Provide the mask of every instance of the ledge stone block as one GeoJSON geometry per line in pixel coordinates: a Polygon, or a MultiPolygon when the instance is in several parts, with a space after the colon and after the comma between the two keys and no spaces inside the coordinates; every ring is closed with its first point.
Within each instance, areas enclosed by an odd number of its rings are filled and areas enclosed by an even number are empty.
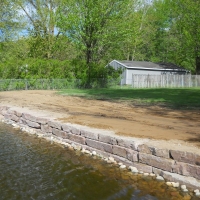
{"type": "Polygon", "coordinates": [[[89,130],[83,130],[85,129],[81,130],[81,135],[87,138],[95,140],[98,140],[99,136],[100,135],[96,133],[89,130]]]}
{"type": "Polygon", "coordinates": [[[52,133],[55,135],[64,139],[69,139],[69,134],[66,133],[66,132],[53,128],[52,129],[52,133]]]}
{"type": "Polygon", "coordinates": [[[89,139],[86,139],[86,143],[87,145],[96,149],[98,149],[102,151],[108,152],[109,153],[113,153],[112,149],[112,145],[103,143],[101,142],[89,139]]]}
{"type": "Polygon", "coordinates": [[[68,133],[72,132],[71,131],[71,127],[67,124],[62,124],[62,130],[68,133]]]}
{"type": "Polygon", "coordinates": [[[127,153],[126,148],[114,145],[113,148],[113,154],[117,155],[124,158],[127,158],[127,153]]]}
{"type": "Polygon", "coordinates": [[[132,166],[133,163],[125,158],[112,154],[111,157],[112,157],[116,160],[114,161],[121,162],[124,164],[128,167],[128,166],[132,166]]]}
{"type": "Polygon", "coordinates": [[[120,146],[131,149],[136,150],[137,150],[138,145],[133,141],[132,141],[129,139],[127,139],[117,138],[117,144],[120,146]]]}
{"type": "Polygon", "coordinates": [[[47,124],[43,125],[42,123],[41,125],[41,131],[45,133],[52,133],[52,128],[47,124]]]}
{"type": "Polygon", "coordinates": [[[148,154],[152,154],[152,149],[148,146],[145,144],[141,144],[139,145],[138,146],[138,151],[142,153],[148,154]]]}
{"type": "Polygon", "coordinates": [[[173,169],[173,172],[186,176],[190,176],[195,178],[200,179],[200,166],[193,165],[186,163],[180,162],[176,162],[173,169]]]}
{"type": "Polygon", "coordinates": [[[71,140],[80,144],[83,144],[84,146],[85,142],[85,137],[81,137],[80,135],[70,134],[68,134],[70,140],[71,140]]]}
{"type": "Polygon", "coordinates": [[[152,148],[152,154],[156,156],[166,158],[170,158],[169,150],[167,149],[160,149],[152,147],[151,150],[152,148]]]}
{"type": "Polygon", "coordinates": [[[15,114],[15,111],[11,109],[8,109],[7,112],[7,114],[12,114],[10,115],[15,114]]]}
{"type": "Polygon", "coordinates": [[[34,128],[39,129],[41,128],[40,124],[37,123],[32,121],[26,120],[26,124],[30,127],[34,128]]]}
{"type": "Polygon", "coordinates": [[[5,115],[4,113],[4,118],[10,120],[11,120],[12,117],[11,114],[6,113],[5,115]]]}
{"type": "Polygon", "coordinates": [[[183,162],[195,165],[199,165],[200,167],[200,155],[195,154],[190,152],[179,151],[175,150],[170,150],[170,154],[173,159],[180,162],[183,162]]]}
{"type": "Polygon", "coordinates": [[[16,121],[14,122],[19,122],[20,119],[21,118],[13,114],[11,116],[11,120],[16,121]]]}
{"type": "Polygon", "coordinates": [[[19,123],[25,125],[27,125],[27,123],[25,119],[24,118],[20,118],[20,119],[19,123]]]}
{"type": "Polygon", "coordinates": [[[55,128],[61,130],[61,123],[53,121],[48,121],[48,125],[53,128],[55,128]]]}
{"type": "Polygon", "coordinates": [[[27,113],[22,113],[22,118],[23,118],[30,121],[35,122],[36,122],[36,117],[31,115],[27,113]]]}
{"type": "Polygon", "coordinates": [[[116,138],[113,137],[108,135],[99,134],[99,141],[110,144],[115,145],[117,145],[117,141],[116,138]]]}
{"type": "Polygon", "coordinates": [[[22,115],[22,113],[18,111],[12,110],[8,109],[10,110],[7,110],[7,113],[14,115],[18,116],[16,117],[21,117],[22,115]]]}
{"type": "Polygon", "coordinates": [[[163,158],[148,154],[140,153],[139,154],[139,162],[145,164],[150,165],[157,168],[162,169],[167,171],[172,172],[174,163],[174,160],[163,158]]]}
{"type": "Polygon", "coordinates": [[[14,111],[15,115],[18,117],[22,117],[22,113],[18,111],[14,111]]]}
{"type": "Polygon", "coordinates": [[[80,132],[80,128],[79,128],[74,125],[75,126],[70,126],[71,133],[76,135],[80,135],[81,131],[80,132]]]}
{"type": "Polygon", "coordinates": [[[186,177],[178,174],[172,173],[165,171],[162,170],[160,173],[161,177],[162,176],[169,181],[175,182],[179,182],[181,184],[188,185],[186,186],[192,189],[200,189],[200,181],[192,177],[186,177]]]}
{"type": "Polygon", "coordinates": [[[127,159],[133,162],[138,162],[138,152],[130,149],[126,149],[127,155],[127,159]]]}
{"type": "Polygon", "coordinates": [[[142,171],[148,173],[152,173],[153,169],[152,170],[152,166],[147,165],[135,162],[133,162],[132,166],[135,167],[140,171],[142,171]]]}
{"type": "Polygon", "coordinates": [[[36,122],[41,124],[44,125],[48,123],[48,120],[45,118],[37,117],[36,120],[36,122]]]}

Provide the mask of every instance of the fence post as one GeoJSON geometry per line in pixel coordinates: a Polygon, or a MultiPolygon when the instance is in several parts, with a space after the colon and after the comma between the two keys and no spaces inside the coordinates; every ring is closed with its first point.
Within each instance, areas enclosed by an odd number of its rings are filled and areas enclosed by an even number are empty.
{"type": "Polygon", "coordinates": [[[134,85],[134,75],[132,73],[132,89],[134,85]]]}
{"type": "Polygon", "coordinates": [[[192,87],[192,77],[190,73],[189,77],[190,76],[189,82],[190,80],[189,84],[189,87],[192,87]]]}
{"type": "Polygon", "coordinates": [[[195,76],[196,88],[197,86],[197,75],[195,75],[195,76]]]}
{"type": "Polygon", "coordinates": [[[183,79],[183,75],[181,76],[182,80],[182,87],[184,87],[183,79]]]}
{"type": "Polygon", "coordinates": [[[166,83],[167,87],[169,87],[168,82],[168,74],[166,74],[167,78],[167,85],[166,83]]]}

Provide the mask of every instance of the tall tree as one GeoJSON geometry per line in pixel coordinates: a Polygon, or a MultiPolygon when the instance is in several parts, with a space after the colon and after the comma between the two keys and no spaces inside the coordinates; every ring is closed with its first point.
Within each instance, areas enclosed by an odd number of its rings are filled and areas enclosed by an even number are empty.
{"type": "Polygon", "coordinates": [[[145,58],[144,54],[142,53],[141,49],[144,44],[144,43],[148,43],[148,34],[145,35],[145,31],[152,29],[152,25],[150,29],[149,9],[151,8],[151,4],[145,0],[138,1],[138,0],[134,2],[134,3],[130,13],[127,17],[126,19],[127,23],[123,24],[125,26],[123,27],[126,31],[126,36],[123,41],[121,47],[123,53],[126,60],[144,60],[145,58]]]}
{"type": "Polygon", "coordinates": [[[30,50],[30,54],[32,57],[36,57],[45,58],[49,59],[53,57],[54,47],[55,42],[58,37],[60,33],[56,27],[56,9],[58,8],[59,2],[60,1],[54,0],[16,0],[18,5],[25,17],[24,21],[27,22],[27,29],[31,37],[30,44],[31,48],[30,50]]]}
{"type": "Polygon", "coordinates": [[[129,9],[129,0],[90,0],[64,0],[59,10],[59,16],[58,25],[69,38],[77,47],[84,56],[85,62],[87,67],[88,75],[88,79],[90,83],[91,73],[94,64],[99,63],[104,58],[111,48],[114,45],[118,44],[120,40],[123,40],[124,29],[123,31],[120,26],[122,23],[126,23],[126,21],[123,21],[124,17],[129,9]]]}
{"type": "Polygon", "coordinates": [[[193,63],[193,67],[196,73],[200,75],[200,17],[199,13],[200,7],[200,1],[198,0],[180,0],[174,1],[176,0],[171,0],[171,4],[173,9],[176,11],[176,15],[174,16],[174,20],[175,22],[179,40],[181,44],[182,62],[187,61],[188,64],[193,63]]]}
{"type": "Polygon", "coordinates": [[[5,41],[3,40],[8,39],[14,36],[14,32],[18,27],[19,29],[19,24],[17,20],[17,11],[13,2],[6,0],[1,0],[0,3],[0,41],[5,41]]]}
{"type": "Polygon", "coordinates": [[[6,0],[1,0],[0,3],[0,65],[1,77],[5,78],[9,76],[12,77],[10,76],[16,77],[18,73],[18,64],[19,58],[24,56],[26,53],[26,46],[22,40],[18,42],[19,34],[21,30],[22,26],[19,19],[19,13],[16,6],[14,2],[6,0]]]}

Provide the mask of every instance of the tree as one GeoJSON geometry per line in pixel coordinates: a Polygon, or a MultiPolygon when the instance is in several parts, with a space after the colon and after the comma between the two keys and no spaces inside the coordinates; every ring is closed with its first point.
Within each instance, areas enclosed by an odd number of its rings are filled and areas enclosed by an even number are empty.
{"type": "Polygon", "coordinates": [[[123,29],[127,30],[126,31],[126,36],[122,42],[121,47],[123,54],[127,61],[128,60],[145,60],[144,55],[141,50],[142,47],[145,42],[147,42],[148,37],[144,36],[145,32],[145,28],[147,28],[148,30],[150,20],[148,20],[149,16],[149,8],[152,6],[145,0],[141,0],[143,1],[135,1],[129,14],[126,19],[127,23],[123,23],[123,29]]]}
{"type": "Polygon", "coordinates": [[[70,1],[64,0],[61,6],[58,11],[59,15],[58,26],[68,37],[76,46],[80,51],[80,54],[84,56],[85,63],[86,63],[88,78],[88,82],[90,82],[92,69],[95,65],[100,63],[106,56],[106,54],[112,49],[110,48],[114,46],[123,39],[124,30],[122,30],[120,25],[127,22],[123,20],[127,13],[129,2],[128,0],[91,0],[72,0],[70,1]]]}
{"type": "Polygon", "coordinates": [[[30,56],[36,58],[36,57],[49,59],[53,58],[53,54],[55,51],[55,45],[56,41],[60,34],[56,26],[56,9],[58,8],[59,2],[60,1],[54,0],[16,0],[17,4],[19,8],[23,14],[24,18],[24,22],[28,23],[27,24],[27,28],[30,38],[29,43],[30,41],[30,56]]]}
{"type": "Polygon", "coordinates": [[[15,8],[15,4],[13,2],[5,0],[1,0],[0,3],[0,41],[4,41],[14,37],[14,31],[19,28],[19,24],[17,20],[17,12],[15,8]]]}
{"type": "Polygon", "coordinates": [[[175,10],[174,20],[176,24],[177,34],[179,40],[181,44],[182,63],[184,63],[184,65],[191,65],[192,62],[194,71],[198,74],[200,74],[200,17],[199,13],[200,5],[200,1],[196,0],[182,0],[174,1],[176,0],[171,1],[172,8],[175,10]]]}
{"type": "Polygon", "coordinates": [[[155,38],[152,40],[153,48],[149,53],[155,53],[156,57],[162,61],[167,62],[172,62],[184,67],[192,71],[197,73],[200,68],[200,30],[199,32],[200,16],[198,15],[198,11],[200,8],[200,2],[196,0],[188,1],[190,0],[155,0],[152,5],[153,5],[152,12],[156,19],[153,26],[156,30],[155,38]]]}

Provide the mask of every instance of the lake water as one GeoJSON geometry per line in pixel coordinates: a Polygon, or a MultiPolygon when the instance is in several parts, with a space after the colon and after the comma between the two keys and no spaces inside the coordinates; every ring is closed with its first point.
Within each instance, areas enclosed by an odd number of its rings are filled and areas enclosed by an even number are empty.
{"type": "Polygon", "coordinates": [[[163,200],[176,199],[183,199],[184,194],[178,191],[173,188],[167,187],[165,183],[156,181],[149,177],[145,177],[141,175],[134,175],[128,171],[122,171],[117,167],[106,163],[98,158],[92,158],[80,152],[66,149],[58,145],[32,135],[31,136],[18,130],[13,129],[11,126],[0,123],[0,199],[5,200],[29,200],[34,199],[41,200],[45,199],[50,200],[69,200],[73,199],[84,200],[121,200],[125,199],[144,200],[155,200],[159,199],[163,200]]]}

